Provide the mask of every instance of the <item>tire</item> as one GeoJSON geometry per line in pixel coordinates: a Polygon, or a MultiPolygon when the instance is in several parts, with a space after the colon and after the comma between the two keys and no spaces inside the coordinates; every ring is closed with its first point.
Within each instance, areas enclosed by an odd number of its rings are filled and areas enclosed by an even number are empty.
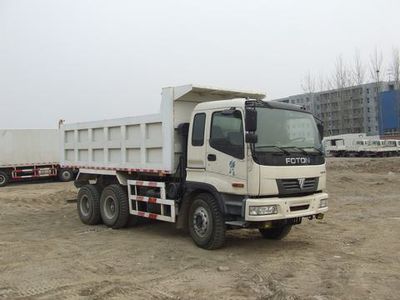
{"type": "Polygon", "coordinates": [[[68,169],[59,169],[58,172],[58,177],[59,181],[63,182],[67,182],[73,180],[73,174],[72,170],[68,169]]]}
{"type": "Polygon", "coordinates": [[[80,219],[84,224],[91,225],[95,225],[101,223],[100,208],[100,195],[96,187],[92,185],[86,185],[81,187],[78,194],[77,207],[78,212],[80,219]]]}
{"type": "Polygon", "coordinates": [[[8,184],[9,180],[9,176],[6,172],[0,171],[0,187],[6,186],[8,184]]]}
{"type": "Polygon", "coordinates": [[[130,215],[129,214],[129,204],[128,199],[127,192],[124,188],[117,184],[113,184],[106,187],[103,191],[101,195],[100,202],[100,209],[101,217],[105,225],[114,229],[122,228],[126,226],[128,223],[130,215]]]}
{"type": "Polygon", "coordinates": [[[209,250],[220,248],[225,244],[225,226],[224,217],[220,210],[217,202],[211,194],[199,194],[194,199],[190,207],[189,212],[188,225],[190,234],[195,244],[201,248],[209,250]]]}
{"type": "Polygon", "coordinates": [[[280,240],[286,237],[289,233],[291,231],[292,225],[282,225],[282,226],[270,228],[259,228],[259,231],[263,237],[263,238],[267,239],[280,240]]]}

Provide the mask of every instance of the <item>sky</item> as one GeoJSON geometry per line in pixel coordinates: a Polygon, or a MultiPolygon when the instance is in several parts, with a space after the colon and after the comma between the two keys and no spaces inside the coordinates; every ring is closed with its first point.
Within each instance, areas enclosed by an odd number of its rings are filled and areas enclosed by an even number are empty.
{"type": "Polygon", "coordinates": [[[161,87],[193,83],[203,85],[266,92],[267,100],[302,93],[301,83],[309,72],[316,77],[327,77],[332,73],[336,59],[340,54],[349,66],[354,60],[355,51],[359,52],[365,64],[369,63],[370,56],[376,48],[383,53],[385,69],[391,58],[392,49],[400,47],[399,22],[400,0],[339,0],[331,1],[309,0],[252,1],[226,0],[151,0],[141,1],[115,0],[111,1],[95,0],[0,0],[0,128],[55,128],[59,119],[65,119],[67,123],[132,116],[159,112],[161,87]]]}

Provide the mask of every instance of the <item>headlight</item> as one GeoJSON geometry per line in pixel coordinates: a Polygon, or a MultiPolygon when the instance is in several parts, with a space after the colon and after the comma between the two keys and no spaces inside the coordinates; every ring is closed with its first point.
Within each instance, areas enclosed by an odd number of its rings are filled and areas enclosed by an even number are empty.
{"type": "Polygon", "coordinates": [[[322,199],[321,201],[320,199],[320,203],[319,208],[323,208],[328,206],[328,199],[322,199]]]}
{"type": "Polygon", "coordinates": [[[261,215],[267,215],[276,214],[278,213],[277,206],[275,205],[268,205],[266,206],[249,206],[249,215],[254,215],[252,216],[261,215]]]}

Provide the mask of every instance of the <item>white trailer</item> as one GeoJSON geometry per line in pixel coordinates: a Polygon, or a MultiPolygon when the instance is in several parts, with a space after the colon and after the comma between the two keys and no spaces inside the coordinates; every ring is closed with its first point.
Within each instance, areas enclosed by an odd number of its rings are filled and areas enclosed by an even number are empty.
{"type": "Polygon", "coordinates": [[[399,152],[397,146],[397,140],[382,140],[378,138],[373,139],[367,140],[355,141],[356,146],[350,147],[346,150],[347,156],[354,156],[367,157],[383,157],[398,156],[399,152]]]}
{"type": "Polygon", "coordinates": [[[303,218],[321,218],[328,209],[327,204],[328,195],[324,192],[326,178],[325,163],[321,142],[322,126],[318,125],[312,115],[296,106],[273,102],[262,101],[265,94],[186,85],[184,86],[163,88],[160,112],[153,115],[62,125],[60,138],[63,168],[80,168],[75,184],[79,189],[77,205],[78,214],[83,223],[91,225],[102,223],[115,229],[126,226],[129,217],[136,221],[141,217],[176,223],[177,228],[187,228],[196,244],[204,249],[215,249],[223,245],[227,228],[257,227],[264,238],[280,239],[288,234],[292,225],[299,224],[303,218]],[[305,131],[302,135],[297,124],[302,124],[305,131]]]}
{"type": "Polygon", "coordinates": [[[398,146],[399,142],[398,140],[381,140],[379,136],[368,136],[364,133],[357,134],[347,134],[325,137],[323,143],[327,154],[336,157],[379,157],[396,156],[400,154],[398,146]]]}
{"type": "Polygon", "coordinates": [[[364,142],[360,143],[356,143],[359,141],[364,141],[369,139],[364,132],[357,134],[345,134],[325,137],[323,141],[326,152],[329,155],[337,157],[346,156],[350,156],[355,155],[358,151],[362,149],[364,142]]]}
{"type": "Polygon", "coordinates": [[[386,139],[388,140],[383,140],[383,146],[385,151],[384,152],[386,156],[399,156],[400,154],[400,140],[392,140],[386,139]]]}
{"type": "Polygon", "coordinates": [[[59,177],[60,180],[65,181],[72,180],[73,176],[72,170],[60,168],[59,163],[59,134],[57,129],[3,129],[0,132],[0,187],[5,185],[11,181],[19,181],[29,179],[35,179],[45,177],[59,177]]]}

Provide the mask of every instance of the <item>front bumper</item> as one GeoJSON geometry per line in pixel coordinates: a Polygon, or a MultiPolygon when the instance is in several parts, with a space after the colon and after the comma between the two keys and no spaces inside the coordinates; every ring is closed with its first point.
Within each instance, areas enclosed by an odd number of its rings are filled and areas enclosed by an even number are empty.
{"type": "Polygon", "coordinates": [[[281,198],[277,197],[267,198],[249,198],[245,200],[245,221],[254,222],[260,222],[293,218],[312,216],[318,214],[328,212],[328,207],[319,208],[322,199],[328,199],[328,193],[317,193],[311,195],[295,197],[289,197],[281,198]],[[269,215],[249,215],[249,206],[264,206],[267,205],[277,205],[277,213],[269,215]]]}

